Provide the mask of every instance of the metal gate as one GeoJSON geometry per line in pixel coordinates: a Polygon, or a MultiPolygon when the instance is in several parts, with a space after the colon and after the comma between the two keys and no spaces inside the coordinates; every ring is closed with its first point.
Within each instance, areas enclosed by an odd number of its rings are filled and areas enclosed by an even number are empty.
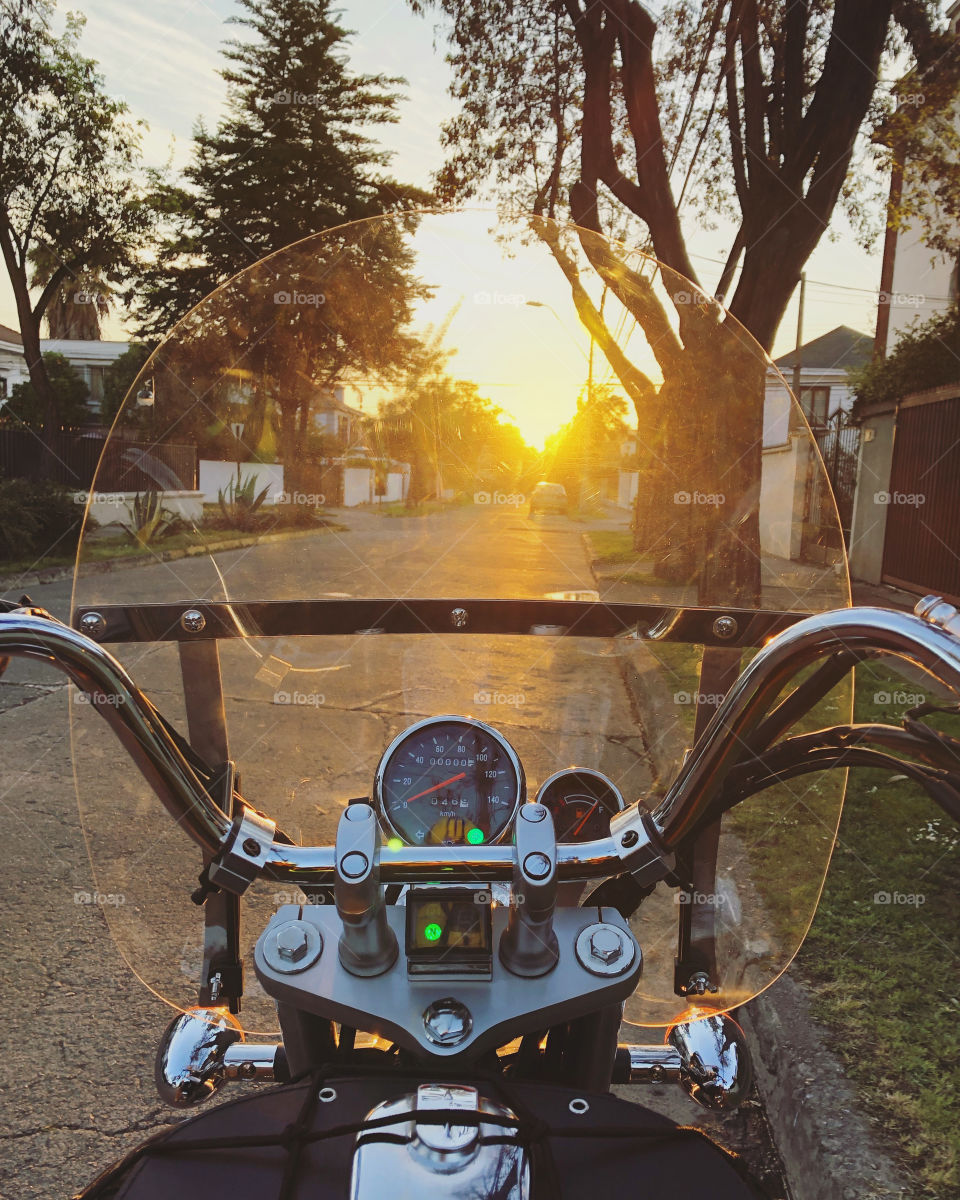
{"type": "Polygon", "coordinates": [[[919,593],[933,592],[960,602],[960,396],[937,398],[917,396],[904,400],[899,409],[895,433],[889,491],[877,494],[876,500],[887,505],[887,514],[882,572],[883,581],[919,593]]]}
{"type": "MultiPolygon", "coordinates": [[[[844,542],[849,547],[856,480],[860,432],[859,427],[848,423],[848,414],[841,409],[825,422],[812,427],[813,435],[823,460],[833,499],[825,483],[823,475],[819,470],[812,471],[807,493],[804,526],[804,557],[815,558],[814,549],[808,542],[822,543],[827,531],[835,529],[832,504],[835,498],[844,542]]],[[[821,546],[820,551],[839,550],[839,546],[821,546]]]]}

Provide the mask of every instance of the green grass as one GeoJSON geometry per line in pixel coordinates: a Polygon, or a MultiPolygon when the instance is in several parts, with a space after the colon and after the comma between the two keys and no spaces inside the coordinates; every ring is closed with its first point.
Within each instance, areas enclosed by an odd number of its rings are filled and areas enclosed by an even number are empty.
{"type": "Polygon", "coordinates": [[[595,557],[594,565],[602,566],[635,561],[640,557],[633,545],[632,535],[629,531],[605,530],[593,530],[588,534],[595,557]]]}
{"type": "MultiPolygon", "coordinates": [[[[960,829],[916,786],[891,771],[851,769],[838,840],[817,914],[796,963],[812,994],[815,1016],[823,1025],[889,1151],[916,1177],[918,1196],[953,1200],[960,1192],[960,968],[960,829]],[[876,903],[876,895],[923,897],[923,903],[876,903]]],[[[790,796],[777,787],[745,802],[730,814],[731,827],[749,848],[755,881],[774,922],[784,934],[812,904],[811,884],[795,866],[802,856],[822,853],[823,826],[785,810],[790,796]]],[[[854,697],[854,721],[895,724],[925,686],[900,677],[886,661],[858,667],[854,697]]],[[[702,648],[672,642],[648,645],[662,664],[670,690],[693,692],[697,687],[702,648]]],[[[805,808],[827,820],[835,802],[824,774],[803,777],[805,808]]],[[[845,701],[835,694],[797,724],[796,733],[846,721],[845,701]]],[[[960,737],[960,718],[933,716],[929,722],[960,737]]],[[[695,714],[693,704],[679,708],[691,740],[695,714]]]]}
{"type": "MultiPolygon", "coordinates": [[[[885,771],[853,770],[834,858],[816,919],[797,963],[813,990],[815,1014],[834,1035],[834,1047],[882,1131],[885,1142],[914,1174],[924,1196],[953,1200],[960,1192],[960,1071],[960,937],[957,896],[960,891],[960,830],[918,787],[885,771]],[[876,903],[876,895],[923,897],[922,903],[876,903]]],[[[899,691],[924,692],[924,685],[902,681],[884,662],[858,668],[855,707],[856,720],[896,723],[900,710],[874,696],[899,691]]],[[[953,732],[960,735],[960,721],[953,719],[953,732]]]]}

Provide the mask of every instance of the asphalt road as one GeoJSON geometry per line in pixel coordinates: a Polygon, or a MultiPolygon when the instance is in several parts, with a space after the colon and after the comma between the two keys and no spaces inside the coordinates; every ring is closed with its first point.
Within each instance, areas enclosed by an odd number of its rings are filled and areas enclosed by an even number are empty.
{"type": "MultiPolygon", "coordinates": [[[[43,665],[15,662],[0,683],[0,802],[6,836],[0,853],[5,1049],[0,1066],[0,1194],[25,1200],[69,1195],[112,1159],[176,1115],[158,1105],[151,1076],[156,1043],[170,1013],[131,973],[130,965],[163,994],[189,1005],[198,979],[199,915],[188,899],[198,867],[193,848],[138,779],[96,712],[69,700],[62,679],[43,665]],[[71,714],[83,825],[81,830],[71,773],[71,714]],[[84,832],[94,850],[95,875],[87,855],[84,832]]],[[[531,791],[557,768],[575,763],[597,766],[615,779],[629,801],[649,789],[652,770],[615,654],[579,639],[517,638],[490,645],[482,638],[386,637],[319,638],[297,646],[277,640],[225,645],[222,666],[232,754],[241,764],[243,793],[299,840],[330,843],[346,799],[369,794],[375,765],[393,735],[420,718],[445,712],[470,713],[497,727],[516,748],[531,791]]],[[[327,595],[540,595],[594,588],[581,525],[561,517],[530,519],[517,510],[447,512],[438,521],[345,514],[344,529],[196,559],[146,565],[81,580],[79,602],[281,598],[327,595]]],[[[160,710],[185,729],[181,681],[175,648],[137,646],[119,654],[160,710]]],[[[273,1029],[271,1010],[250,969],[244,1021],[249,1030],[273,1029]]],[[[288,898],[260,884],[248,907],[248,940],[254,940],[274,905],[288,898]]],[[[69,614],[69,581],[29,588],[32,599],[60,617],[69,614]]],[[[687,1123],[699,1116],[691,1107],[681,1109],[687,1123]]]]}

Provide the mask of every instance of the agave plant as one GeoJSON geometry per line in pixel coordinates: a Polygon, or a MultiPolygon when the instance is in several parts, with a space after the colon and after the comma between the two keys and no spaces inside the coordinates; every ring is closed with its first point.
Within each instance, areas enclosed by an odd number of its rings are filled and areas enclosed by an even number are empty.
{"type": "Polygon", "coordinates": [[[162,505],[162,492],[152,490],[142,493],[138,492],[129,506],[130,520],[124,527],[133,539],[144,546],[160,540],[170,532],[178,522],[178,517],[162,505]]]}
{"type": "Polygon", "coordinates": [[[263,487],[259,494],[256,490],[257,478],[252,473],[243,478],[238,477],[237,481],[231,480],[227,488],[218,490],[218,501],[221,512],[229,527],[242,530],[249,529],[256,524],[255,515],[265,501],[269,491],[269,485],[263,487]]]}

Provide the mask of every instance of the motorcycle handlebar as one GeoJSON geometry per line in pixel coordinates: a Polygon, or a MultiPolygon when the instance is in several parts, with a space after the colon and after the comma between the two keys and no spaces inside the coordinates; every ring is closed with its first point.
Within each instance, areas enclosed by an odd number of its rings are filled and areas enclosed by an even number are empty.
{"type": "MultiPolygon", "coordinates": [[[[664,860],[704,814],[749,736],[768,711],[784,685],[802,668],[842,648],[862,659],[876,653],[891,653],[923,668],[960,694],[960,639],[936,625],[909,614],[881,609],[862,608],[838,610],[806,618],[772,638],[756,655],[721,704],[660,805],[648,817],[637,802],[611,819],[611,836],[580,844],[560,844],[557,848],[557,875],[560,880],[596,879],[638,869],[657,857],[664,860]]],[[[154,708],[117,660],[100,645],[36,608],[0,614],[0,657],[31,657],[54,665],[89,696],[112,696],[112,703],[96,705],[173,817],[209,855],[216,855],[231,832],[231,821],[211,797],[154,708]]],[[[513,852],[511,846],[382,848],[380,870],[383,883],[442,879],[452,882],[508,881],[513,875],[513,852]]],[[[335,875],[333,846],[291,846],[274,841],[265,855],[264,874],[273,880],[306,885],[331,884],[335,875]]]]}

